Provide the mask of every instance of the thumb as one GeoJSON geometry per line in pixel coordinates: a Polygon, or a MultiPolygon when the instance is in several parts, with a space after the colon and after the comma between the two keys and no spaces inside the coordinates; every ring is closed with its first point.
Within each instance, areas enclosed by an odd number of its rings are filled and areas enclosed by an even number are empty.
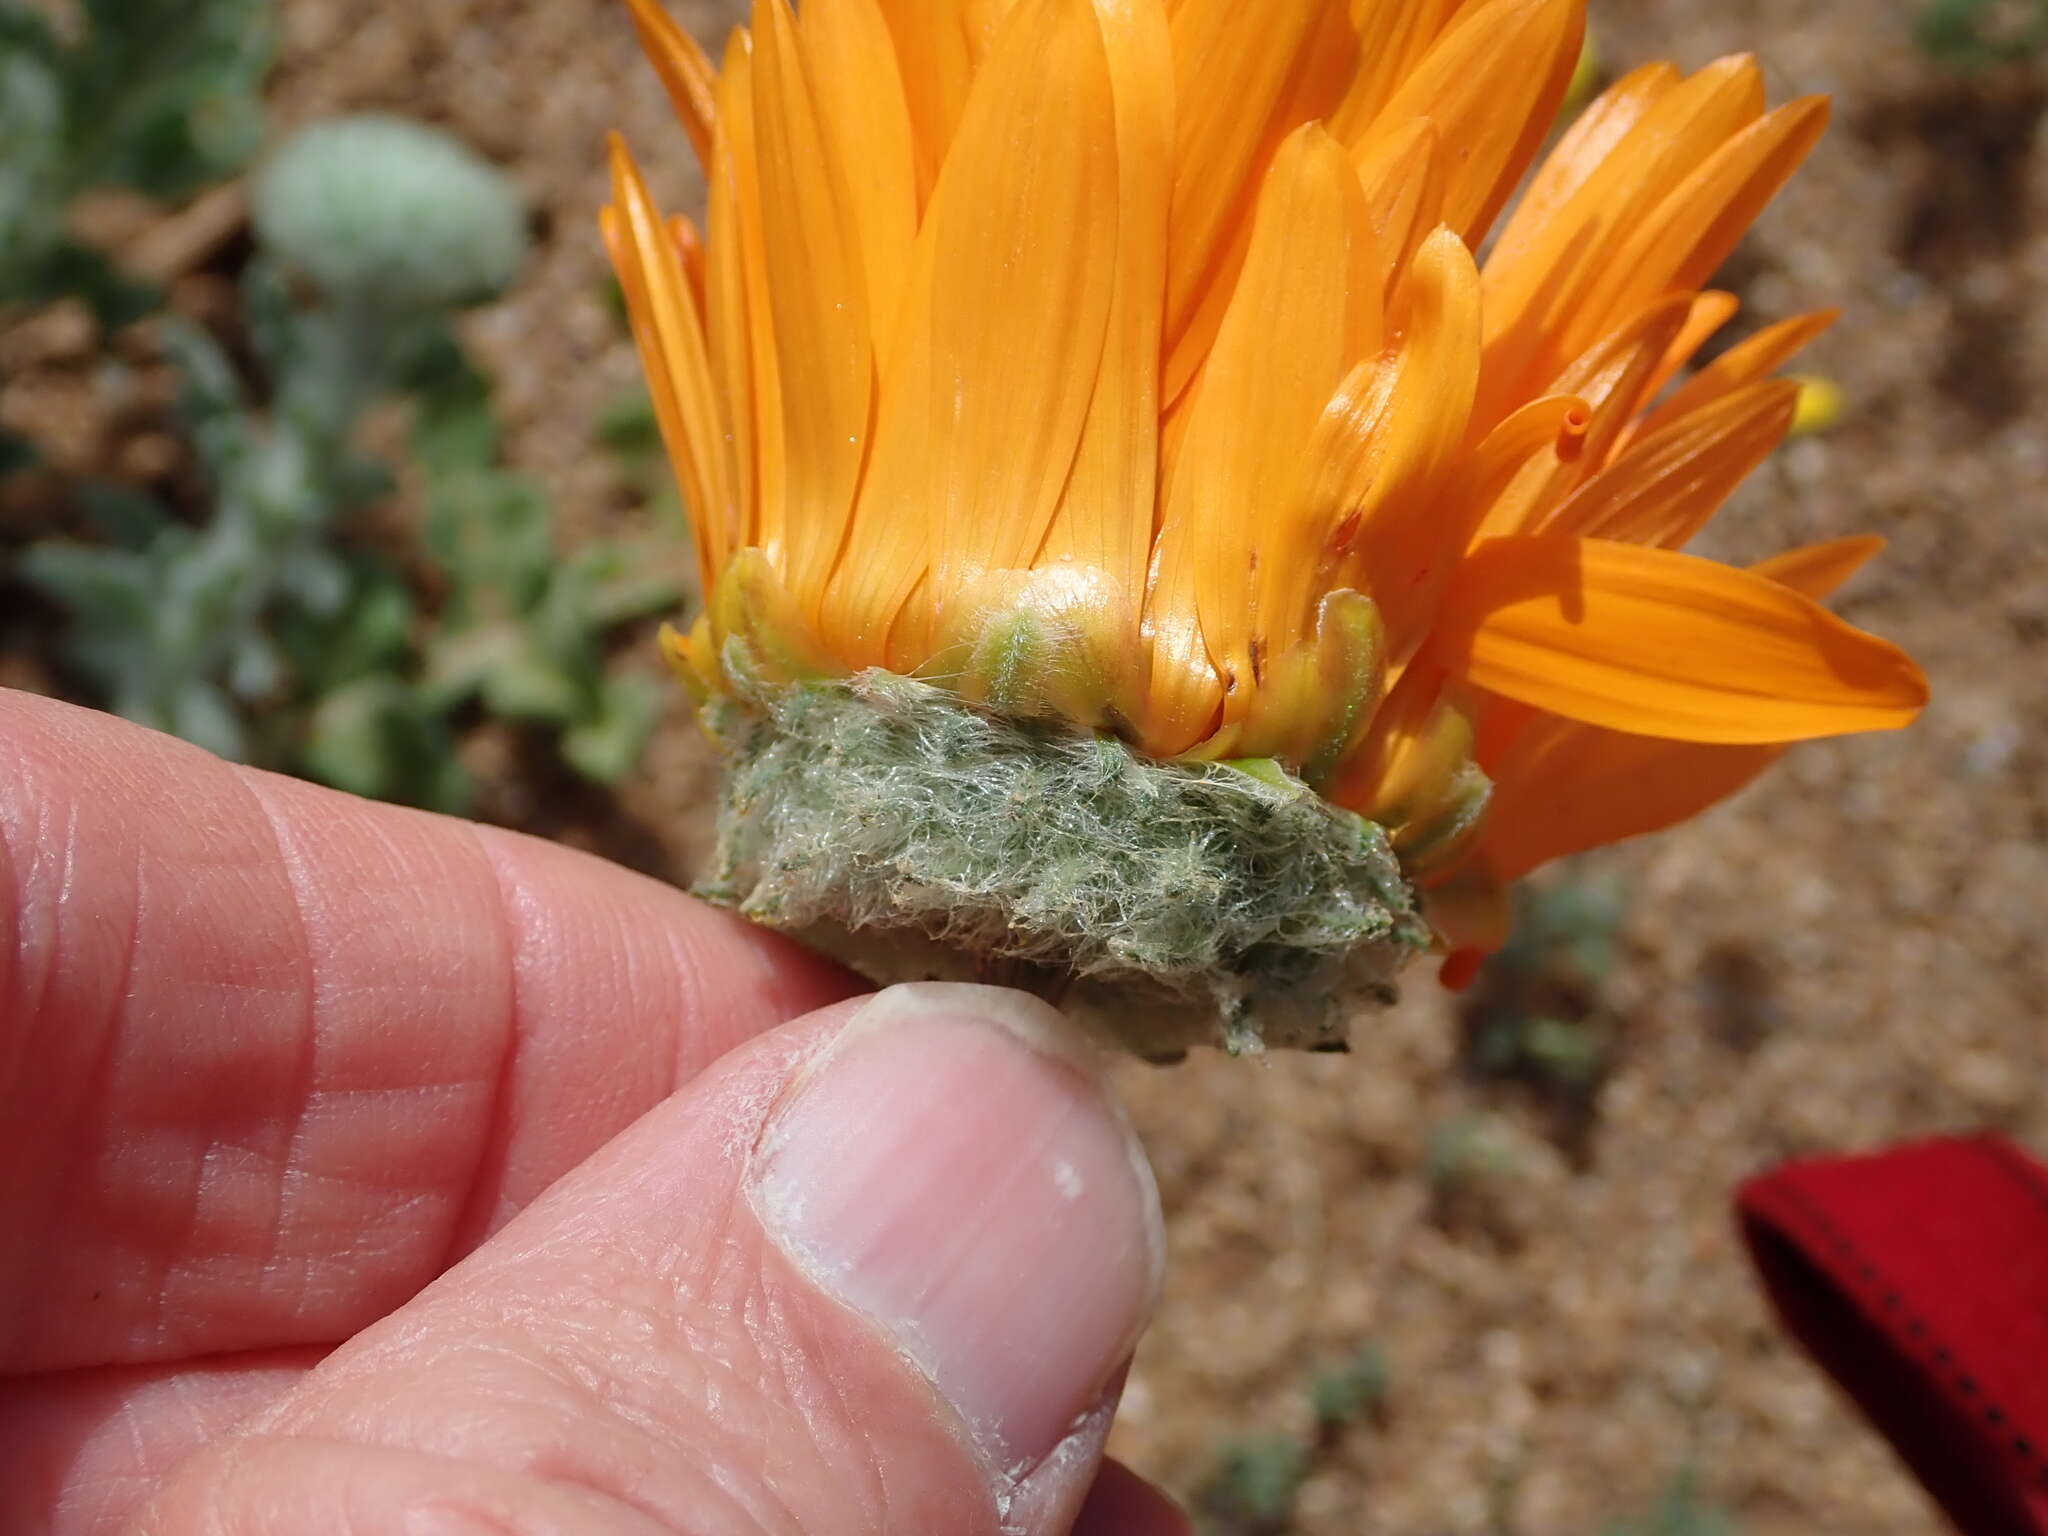
{"type": "Polygon", "coordinates": [[[419,1297],[337,1351],[274,1410],[181,1470],[141,1522],[148,1533],[354,1532],[645,1533],[1066,1532],[1093,1484],[1124,1364],[1154,1304],[1163,1253],[1157,1195],[1141,1151],[1089,1052],[1045,1004],[1001,989],[931,984],[898,988],[803,1019],[736,1050],[630,1128],[419,1297]]]}

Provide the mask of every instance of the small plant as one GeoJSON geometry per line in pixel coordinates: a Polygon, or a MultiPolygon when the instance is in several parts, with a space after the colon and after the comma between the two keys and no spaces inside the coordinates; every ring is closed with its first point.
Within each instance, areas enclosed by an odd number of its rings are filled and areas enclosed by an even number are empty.
{"type": "Polygon", "coordinates": [[[1307,1384],[1315,1431],[1308,1438],[1276,1432],[1226,1440],[1194,1498],[1200,1529],[1210,1536],[1280,1536],[1290,1529],[1296,1501],[1304,1480],[1341,1446],[1350,1427],[1383,1417],[1391,1386],[1391,1370],[1383,1347],[1374,1341],[1347,1358],[1314,1373],[1307,1384]]]}
{"type": "Polygon", "coordinates": [[[1627,902],[1619,886],[1596,879],[1569,879],[1520,891],[1517,921],[1511,941],[1490,961],[1461,1007],[1466,1067],[1481,1078],[1518,1084],[1552,1113],[1554,1136],[1576,1156],[1584,1155],[1598,1092],[1615,1064],[1620,1045],[1620,1019],[1604,999],[1603,988],[1618,959],[1617,939],[1627,902]]]}
{"type": "Polygon", "coordinates": [[[1355,1423],[1376,1420],[1384,1414],[1392,1386],[1391,1366],[1384,1346],[1376,1341],[1366,1345],[1355,1355],[1312,1376],[1309,1395],[1320,1435],[1328,1437],[1355,1423]]]}
{"type": "Polygon", "coordinates": [[[40,12],[17,0],[0,0],[0,305],[33,305],[68,296],[83,297],[109,326],[125,323],[149,311],[156,297],[67,233],[65,213],[78,195],[99,188],[125,188],[163,199],[179,198],[242,167],[260,143],[262,121],[259,88],[270,59],[267,0],[81,0],[77,38],[67,41],[40,12]]]}
{"type": "Polygon", "coordinates": [[[1197,1493],[1195,1503],[1204,1536],[1280,1536],[1289,1529],[1299,1488],[1310,1467],[1310,1449],[1295,1438],[1280,1433],[1229,1441],[1219,1450],[1214,1468],[1197,1493]]]}
{"type": "Polygon", "coordinates": [[[1652,1511],[1638,1519],[1608,1526],[1603,1536],[1739,1536],[1740,1528],[1732,1515],[1707,1501],[1700,1492],[1697,1472],[1688,1468],[1674,1477],[1652,1511]]]}
{"type": "Polygon", "coordinates": [[[1935,0],[1922,12],[1916,33],[1922,49],[1945,63],[1966,68],[1978,68],[2021,59],[2048,46],[2048,0],[1935,0]]]}
{"type": "Polygon", "coordinates": [[[464,354],[448,323],[459,306],[495,295],[513,278],[526,248],[523,214],[506,180],[456,141],[418,124],[374,115],[316,125],[285,144],[256,179],[252,202],[258,252],[241,278],[242,319],[253,368],[244,367],[214,335],[174,317],[161,322],[162,340],[182,383],[182,417],[210,497],[196,525],[134,489],[88,484],[79,495],[103,543],[42,542],[23,556],[21,574],[70,612],[67,659],[116,711],[234,758],[279,766],[370,796],[460,811],[471,790],[455,751],[459,718],[474,710],[555,733],[567,762],[593,780],[614,781],[634,763],[657,714],[653,682],[606,671],[603,637],[621,623],[673,605],[680,593],[651,548],[601,541],[558,559],[547,500],[534,481],[500,467],[501,432],[485,377],[464,354]],[[392,488],[391,473],[355,446],[364,415],[393,396],[410,400],[426,510],[417,569],[356,546],[352,521],[392,488]]]}

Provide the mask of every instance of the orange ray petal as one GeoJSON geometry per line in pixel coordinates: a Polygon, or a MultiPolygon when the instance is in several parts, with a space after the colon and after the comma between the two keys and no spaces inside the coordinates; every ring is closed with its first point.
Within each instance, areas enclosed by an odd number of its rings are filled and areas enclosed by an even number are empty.
{"type": "Polygon", "coordinates": [[[1357,519],[1348,555],[1326,581],[1332,586],[1357,586],[1377,602],[1396,655],[1404,657],[1470,536],[1470,526],[1445,494],[1444,474],[1464,437],[1477,382],[1480,299],[1478,272],[1462,240],[1448,228],[1440,228],[1420,249],[1397,296],[1394,324],[1400,336],[1392,352],[1376,366],[1385,382],[1367,393],[1368,408],[1327,411],[1308,456],[1313,477],[1305,525],[1320,543],[1342,532],[1351,518],[1357,519]],[[1343,434],[1333,441],[1324,431],[1333,425],[1343,434]]]}
{"type": "Polygon", "coordinates": [[[718,75],[718,107],[710,196],[712,228],[706,285],[714,297],[710,317],[714,362],[727,396],[741,483],[752,488],[741,504],[746,514],[739,543],[768,549],[780,560],[785,547],[785,437],[774,319],[765,279],[767,266],[755,126],[752,39],[744,29],[733,30],[718,75]]]}
{"type": "Polygon", "coordinates": [[[918,219],[917,169],[910,119],[890,35],[875,0],[803,0],[799,30],[806,77],[812,84],[823,142],[834,158],[839,184],[847,192],[860,250],[872,339],[878,346],[891,335],[918,219]]]}
{"type": "Polygon", "coordinates": [[[1479,421],[1489,424],[1543,384],[1565,360],[1585,350],[1623,314],[1676,289],[1671,283],[1644,293],[1615,261],[1616,247],[1723,145],[1759,119],[1763,109],[1762,79],[1752,59],[1737,57],[1718,61],[1666,90],[1642,89],[1639,115],[1595,167],[1585,174],[1576,156],[1570,169],[1581,178],[1565,192],[1569,177],[1527,213],[1519,211],[1485,263],[1486,360],[1479,421]],[[1630,283],[1631,304],[1609,302],[1618,283],[1630,283]]]}
{"type": "MultiPolygon", "coordinates": [[[[1567,451],[1531,462],[1491,503],[1472,535],[1475,540],[1536,531],[1559,505],[1609,457],[1615,444],[1625,434],[1661,359],[1667,354],[1690,312],[1690,302],[1677,295],[1640,313],[1626,326],[1597,342],[1547,383],[1540,397],[1572,397],[1583,405],[1583,429],[1559,446],[1567,451]]],[[[1482,363],[1480,394],[1485,394],[1486,377],[1482,363]]],[[[1475,405],[1473,416],[1479,420],[1483,408],[1475,405]]]]}
{"type": "MultiPolygon", "coordinates": [[[[1118,207],[1114,104],[1104,41],[1089,0],[1021,0],[973,87],[921,232],[875,434],[874,452],[840,579],[869,589],[859,598],[832,601],[826,622],[853,621],[842,648],[866,660],[921,573],[901,560],[905,524],[930,530],[931,579],[919,621],[928,633],[951,601],[991,571],[1026,567],[1041,546],[1072,465],[1102,357],[1112,289],[1118,207]]],[[[899,665],[914,665],[927,635],[901,631],[887,640],[899,665]]]]}
{"type": "Polygon", "coordinates": [[[1511,882],[1550,860],[1662,829],[1693,817],[1746,786],[1784,753],[1784,744],[1704,745],[1604,730],[1554,718],[1542,718],[1517,739],[1512,774],[1498,781],[1476,856],[1497,879],[1511,882]]]}
{"type": "Polygon", "coordinates": [[[1670,346],[1642,387],[1641,400],[1652,401],[1691,360],[1705,343],[1739,312],[1740,302],[1732,293],[1708,289],[1694,295],[1684,322],[1670,346]]]}
{"type": "Polygon", "coordinates": [[[667,11],[659,0],[627,0],[633,25],[691,141],[701,167],[711,165],[711,146],[716,118],[715,75],[708,58],[692,36],[667,11]]]}
{"type": "Polygon", "coordinates": [[[745,541],[755,524],[755,414],[748,308],[744,289],[742,237],[737,206],[737,175],[730,143],[730,124],[722,121],[714,134],[711,157],[707,164],[707,233],[703,277],[709,357],[719,400],[723,443],[733,495],[735,544],[745,541]]]}
{"type": "Polygon", "coordinates": [[[1763,208],[1810,151],[1826,127],[1829,107],[1825,98],[1808,97],[1779,108],[1732,137],[1676,187],[1647,216],[1629,228],[1603,263],[1604,280],[1590,293],[1579,324],[1596,328],[1664,293],[1696,289],[1720,266],[1763,208]]]}
{"type": "MultiPolygon", "coordinates": [[[[756,0],[753,98],[765,268],[762,274],[771,305],[783,420],[784,482],[779,566],[794,598],[815,619],[832,561],[842,546],[867,442],[875,365],[859,236],[851,196],[832,159],[787,0],[756,0]]],[[[776,543],[762,540],[776,564],[776,543]]]]}
{"type": "Polygon", "coordinates": [[[900,78],[913,131],[920,208],[931,194],[968,97],[975,68],[960,0],[878,0],[896,49],[900,78]]]}
{"type": "Polygon", "coordinates": [[[1539,167],[1496,240],[1492,258],[1505,267],[1513,265],[1556,222],[1587,180],[1599,171],[1653,106],[1679,85],[1682,76],[1672,64],[1657,62],[1640,67],[1611,85],[1578,116],[1539,167]]]}
{"type": "Polygon", "coordinates": [[[1728,392],[1772,373],[1839,319],[1840,310],[1830,309],[1794,317],[1771,326],[1733,347],[1689,379],[1645,417],[1635,429],[1638,437],[1657,431],[1728,392]]]}
{"type": "Polygon", "coordinates": [[[1828,597],[1887,546],[1882,536],[1872,534],[1852,536],[1785,551],[1752,564],[1751,571],[1817,600],[1828,597]]]}
{"type": "MultiPolygon", "coordinates": [[[[1265,167],[1281,139],[1301,123],[1321,116],[1335,101],[1314,99],[1303,86],[1328,74],[1327,42],[1335,35],[1350,36],[1343,0],[1264,0],[1256,24],[1247,25],[1242,0],[1183,0],[1170,11],[1175,68],[1176,136],[1170,230],[1166,334],[1171,348],[1212,287],[1221,282],[1227,300],[1231,263],[1224,261],[1231,235],[1256,196],[1265,167]]],[[[1179,393],[1201,353],[1169,369],[1169,398],[1179,393]]],[[[1220,321],[1221,301],[1211,299],[1212,317],[1220,321]]],[[[1342,91],[1341,81],[1329,81],[1330,94],[1342,91]]]]}
{"type": "Polygon", "coordinates": [[[1576,65],[1584,31],[1584,0],[1488,0],[1463,14],[1425,54],[1366,131],[1369,135],[1395,130],[1417,116],[1433,119],[1446,145],[1456,145],[1456,161],[1448,169],[1443,219],[1472,244],[1486,230],[1549,130],[1576,65]]]}
{"type": "Polygon", "coordinates": [[[1782,441],[1791,424],[1800,388],[1788,380],[1764,379],[1732,392],[1642,438],[1572,495],[1537,531],[1680,548],[1707,522],[1739,484],[1782,441]]]}
{"type": "Polygon", "coordinates": [[[667,226],[681,262],[687,285],[701,314],[706,304],[706,256],[702,238],[695,223],[686,215],[672,213],[667,220],[667,226]]]}
{"type": "Polygon", "coordinates": [[[1445,180],[1442,138],[1433,120],[1418,117],[1403,128],[1371,139],[1357,156],[1360,180],[1366,192],[1382,263],[1382,287],[1388,298],[1422,241],[1443,222],[1445,180]]]}
{"type": "MultiPolygon", "coordinates": [[[[1037,562],[1076,561],[1100,571],[1134,605],[1143,592],[1155,526],[1159,438],[1159,371],[1173,123],[1171,52],[1161,0],[1095,0],[1112,83],[1116,128],[1118,210],[1113,268],[1116,276],[1103,353],[1071,475],[1037,562]]],[[[1135,606],[1113,621],[1136,647],[1139,615],[1135,606]]]]}
{"type": "Polygon", "coordinates": [[[1384,3],[1380,0],[1354,0],[1350,14],[1359,42],[1359,67],[1340,106],[1329,115],[1326,126],[1342,143],[1361,145],[1367,130],[1403,82],[1446,29],[1474,0],[1406,0],[1402,3],[1384,3]]]}
{"type": "Polygon", "coordinates": [[[1527,532],[1549,504],[1548,489],[1561,480],[1582,455],[1585,436],[1591,424],[1591,408],[1577,396],[1545,396],[1521,408],[1486,435],[1466,459],[1451,499],[1469,529],[1469,543],[1527,532]]]}
{"type": "Polygon", "coordinates": [[[732,550],[737,530],[722,444],[721,420],[701,321],[679,253],[623,143],[614,135],[610,149],[615,204],[603,212],[603,232],[622,285],[664,440],[689,507],[702,589],[708,593],[720,566],[732,550]]]}
{"type": "Polygon", "coordinates": [[[1481,688],[1558,715],[1633,733],[1704,742],[1764,743],[1903,726],[1926,702],[1926,679],[1897,647],[1848,625],[1805,597],[1764,577],[1684,554],[1599,540],[1552,536],[1492,540],[1476,549],[1455,576],[1431,640],[1443,665],[1481,688]]]}
{"type": "MultiPolygon", "coordinates": [[[[1709,745],[1624,734],[1553,717],[1539,720],[1517,741],[1512,760],[1500,770],[1477,857],[1499,880],[1510,881],[1553,859],[1661,829],[1691,817],[1740,790],[1778,759],[1784,745],[1709,745]]],[[[1883,539],[1865,535],[1787,552],[1753,566],[1751,570],[1816,600],[1826,597],[1883,547],[1883,539]]]]}
{"type": "Polygon", "coordinates": [[[1291,504],[1312,430],[1336,387],[1359,356],[1378,349],[1382,319],[1365,197],[1349,158],[1321,127],[1307,124],[1285,141],[1261,189],[1243,274],[1200,380],[1164,503],[1156,583],[1149,612],[1155,630],[1197,626],[1227,689],[1226,721],[1249,706],[1255,676],[1271,647],[1292,647],[1312,620],[1313,557],[1302,550],[1320,536],[1291,504]]]}

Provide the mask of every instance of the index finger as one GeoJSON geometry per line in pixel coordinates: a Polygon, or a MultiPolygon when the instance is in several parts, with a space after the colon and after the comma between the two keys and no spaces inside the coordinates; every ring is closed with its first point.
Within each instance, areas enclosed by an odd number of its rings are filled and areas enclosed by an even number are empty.
{"type": "Polygon", "coordinates": [[[231,766],[185,744],[103,715],[0,690],[0,1374],[340,1340],[402,1301],[567,1169],[733,1043],[855,990],[845,973],[661,884],[547,843],[231,766]]]}

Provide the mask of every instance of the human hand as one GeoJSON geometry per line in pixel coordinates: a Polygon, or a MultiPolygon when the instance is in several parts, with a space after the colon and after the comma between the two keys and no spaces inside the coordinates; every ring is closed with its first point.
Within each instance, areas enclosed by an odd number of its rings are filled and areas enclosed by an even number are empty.
{"type": "Polygon", "coordinates": [[[0,692],[0,1533],[527,1533],[1185,1532],[1187,1522],[1156,1492],[1100,1455],[1128,1354],[1152,1306],[1161,1256],[1157,1199],[1136,1144],[1099,1080],[1037,1002],[990,988],[916,987],[858,1000],[841,972],[663,886],[555,846],[228,766],[167,737],[40,698],[0,692]]]}

